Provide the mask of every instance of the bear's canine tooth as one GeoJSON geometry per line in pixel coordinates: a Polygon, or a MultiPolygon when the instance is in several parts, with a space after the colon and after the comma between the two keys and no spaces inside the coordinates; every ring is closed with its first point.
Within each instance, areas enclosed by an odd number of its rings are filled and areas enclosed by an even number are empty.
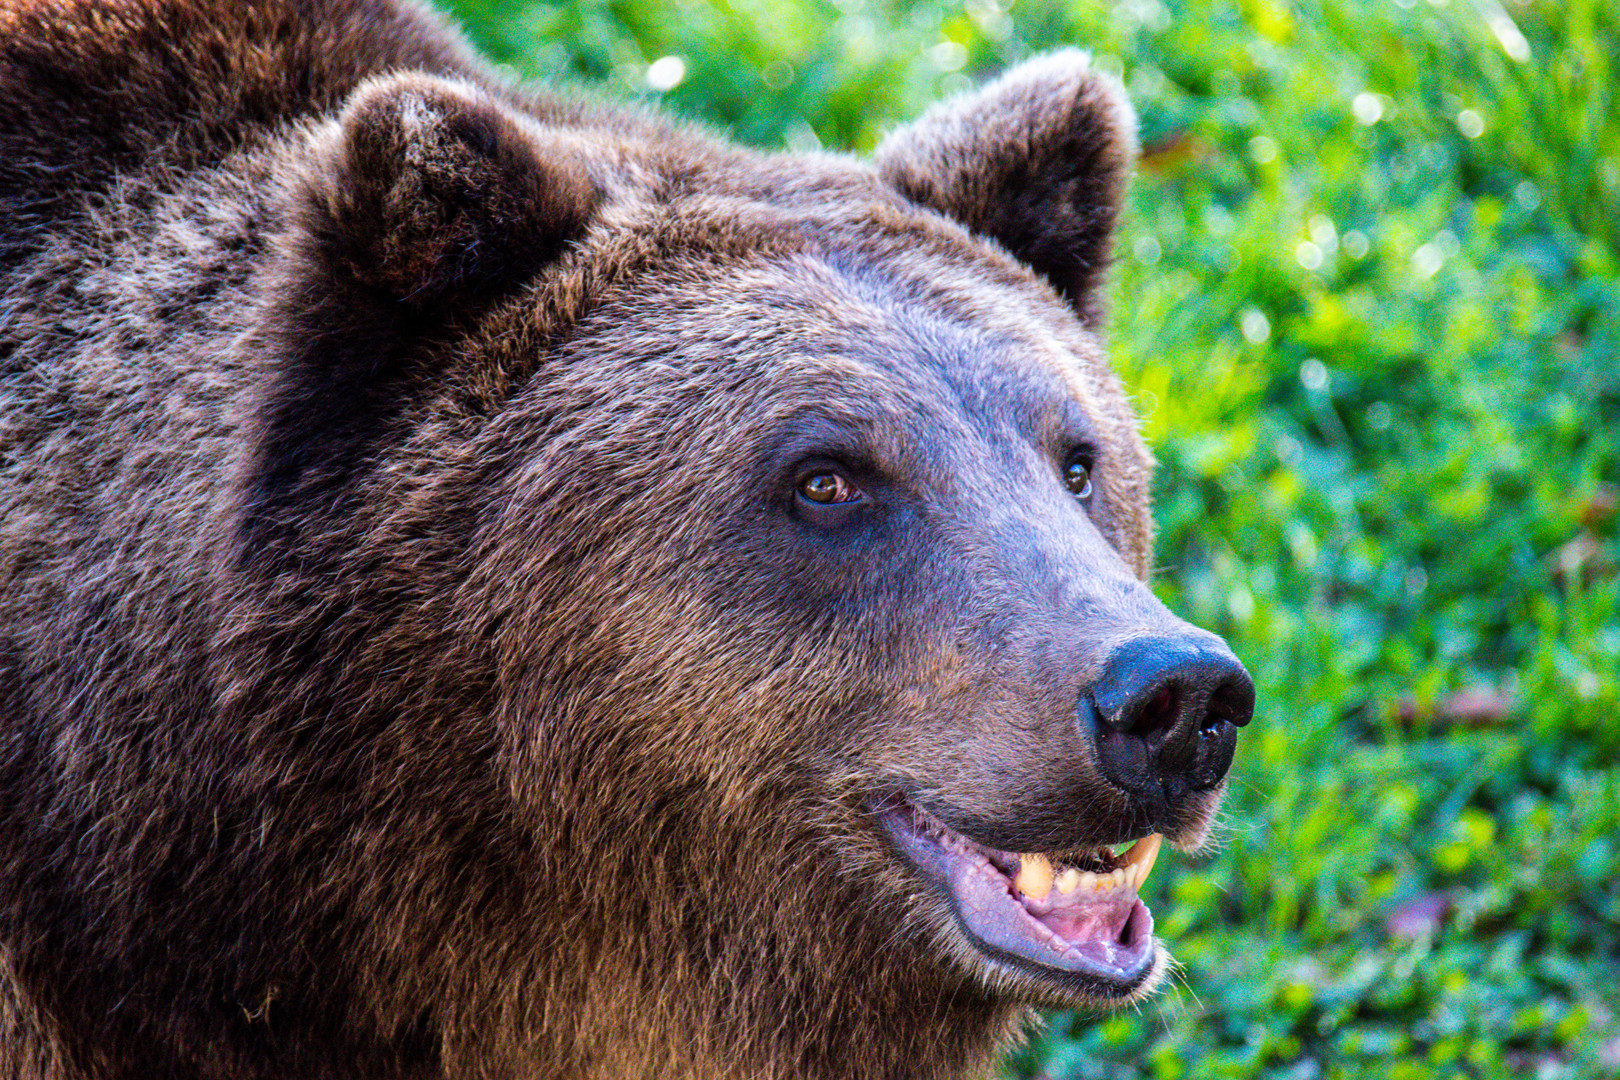
{"type": "Polygon", "coordinates": [[[1124,855],[1121,865],[1126,871],[1133,888],[1139,888],[1146,880],[1156,861],[1163,839],[1162,834],[1152,833],[1140,840],[1124,855]]]}
{"type": "Polygon", "coordinates": [[[1050,892],[1055,878],[1051,862],[1042,854],[1019,854],[1019,868],[1013,883],[1019,892],[1036,900],[1043,900],[1050,892]]]}

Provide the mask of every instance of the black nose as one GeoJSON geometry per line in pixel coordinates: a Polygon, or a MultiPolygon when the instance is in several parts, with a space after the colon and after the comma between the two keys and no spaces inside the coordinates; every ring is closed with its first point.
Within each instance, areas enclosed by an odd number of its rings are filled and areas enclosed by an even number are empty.
{"type": "Polygon", "coordinates": [[[1191,636],[1138,638],[1118,648],[1110,657],[1081,710],[1083,723],[1088,704],[1095,707],[1094,742],[1101,771],[1111,782],[1146,801],[1150,807],[1161,808],[1186,794],[1214,787],[1228,772],[1235,748],[1236,727],[1247,724],[1252,717],[1255,697],[1252,680],[1242,665],[1216,637],[1191,636]]]}

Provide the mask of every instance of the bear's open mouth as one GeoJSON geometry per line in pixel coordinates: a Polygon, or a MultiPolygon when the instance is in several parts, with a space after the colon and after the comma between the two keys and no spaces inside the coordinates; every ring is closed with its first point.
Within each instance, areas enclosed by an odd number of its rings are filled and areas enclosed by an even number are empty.
{"type": "Polygon", "coordinates": [[[1162,837],[1156,833],[1139,840],[1124,854],[1107,847],[1055,856],[1001,851],[973,842],[906,798],[894,797],[880,807],[880,818],[901,851],[950,899],[956,921],[972,943],[989,957],[1056,981],[1089,996],[1122,997],[1139,991],[1153,974],[1156,958],[1152,916],[1137,894],[1156,860],[1162,837]]]}

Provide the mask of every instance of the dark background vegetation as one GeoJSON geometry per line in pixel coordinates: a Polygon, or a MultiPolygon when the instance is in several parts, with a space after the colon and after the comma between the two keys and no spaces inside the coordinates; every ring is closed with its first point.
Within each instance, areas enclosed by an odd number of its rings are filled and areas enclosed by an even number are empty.
{"type": "Polygon", "coordinates": [[[1145,891],[1183,966],[1176,987],[1139,1011],[1104,1018],[1062,1015],[1006,1068],[1015,1077],[1616,1077],[1620,1071],[1620,590],[1616,582],[1620,423],[1620,103],[1615,100],[1620,21],[1610,0],[1129,0],[1113,3],[890,3],[883,0],[703,0],[543,3],[532,0],[457,0],[452,9],[484,51],[525,78],[557,79],[663,105],[758,146],[868,151],[886,127],[1040,49],[1079,44],[1126,81],[1140,112],[1144,154],[1119,250],[1112,345],[1159,456],[1160,592],[1176,611],[1227,636],[1260,683],[1260,718],[1242,739],[1220,853],[1202,861],[1168,856],[1145,891]]]}

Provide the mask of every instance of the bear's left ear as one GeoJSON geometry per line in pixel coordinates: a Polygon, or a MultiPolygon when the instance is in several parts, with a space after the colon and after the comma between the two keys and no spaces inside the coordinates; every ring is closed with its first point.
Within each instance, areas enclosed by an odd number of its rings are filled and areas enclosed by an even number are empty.
{"type": "Polygon", "coordinates": [[[1110,253],[1113,231],[1136,147],[1136,117],[1118,81],[1093,69],[1085,52],[1066,49],[1028,61],[977,92],[940,104],[916,121],[889,134],[874,155],[881,176],[905,196],[995,240],[1042,275],[1072,302],[1085,325],[1095,330],[1104,321],[1106,306],[1100,292],[1110,253]]]}
{"type": "Polygon", "coordinates": [[[520,283],[553,259],[584,229],[596,198],[582,163],[562,145],[552,145],[508,108],[474,87],[423,74],[402,74],[377,79],[355,91],[334,130],[315,148],[298,214],[303,253],[338,290],[358,289],[378,300],[420,310],[449,299],[461,298],[520,283]]]}

